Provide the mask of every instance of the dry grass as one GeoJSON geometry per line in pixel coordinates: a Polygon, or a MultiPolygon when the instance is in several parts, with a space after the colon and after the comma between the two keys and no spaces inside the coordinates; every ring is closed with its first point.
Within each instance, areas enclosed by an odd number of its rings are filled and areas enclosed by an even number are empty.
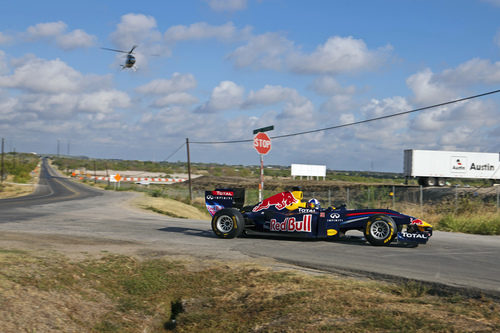
{"type": "Polygon", "coordinates": [[[163,258],[139,260],[133,257],[106,255],[75,261],[53,253],[36,253],[0,250],[0,317],[2,321],[2,332],[165,332],[168,328],[180,332],[319,332],[325,331],[356,332],[494,332],[500,330],[500,304],[488,298],[471,299],[456,295],[443,297],[430,295],[427,288],[417,283],[391,284],[340,278],[329,275],[308,275],[304,273],[271,270],[247,263],[232,265],[192,261],[188,264],[163,258]],[[194,271],[192,265],[202,268],[194,271]]]}
{"type": "Polygon", "coordinates": [[[145,194],[144,195],[133,200],[132,204],[140,208],[145,209],[151,210],[155,212],[164,214],[173,217],[192,219],[201,220],[210,220],[210,216],[207,211],[205,214],[195,207],[172,199],[160,197],[152,197],[145,194]]]}
{"type": "Polygon", "coordinates": [[[18,197],[30,194],[34,191],[35,188],[34,184],[39,180],[33,176],[32,178],[31,184],[19,184],[13,183],[13,177],[9,176],[0,187],[0,199],[18,197]]]}

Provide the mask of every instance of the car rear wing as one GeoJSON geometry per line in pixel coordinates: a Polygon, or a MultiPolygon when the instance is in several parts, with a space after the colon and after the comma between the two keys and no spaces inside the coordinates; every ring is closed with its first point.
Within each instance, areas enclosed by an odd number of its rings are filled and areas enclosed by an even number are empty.
{"type": "Polygon", "coordinates": [[[245,188],[235,188],[233,189],[216,189],[212,191],[205,191],[205,201],[208,212],[213,216],[218,211],[225,208],[233,208],[240,209],[243,207],[245,199],[245,188]]]}

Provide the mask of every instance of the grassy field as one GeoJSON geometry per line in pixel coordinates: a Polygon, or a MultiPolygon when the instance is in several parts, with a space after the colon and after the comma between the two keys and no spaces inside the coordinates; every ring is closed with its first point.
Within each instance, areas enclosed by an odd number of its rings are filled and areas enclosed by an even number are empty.
{"type": "MultiPolygon", "coordinates": [[[[102,252],[100,256],[88,255],[83,259],[69,258],[59,253],[39,251],[35,252],[0,249],[0,326],[2,332],[166,332],[326,332],[500,332],[500,300],[484,297],[467,297],[461,294],[446,293],[417,282],[389,283],[340,277],[334,275],[309,272],[274,270],[251,263],[224,263],[195,259],[188,261],[175,261],[169,257],[141,258],[102,252]]],[[[436,229],[487,234],[499,234],[499,214],[492,205],[484,205],[478,201],[464,200],[458,205],[448,203],[432,206],[409,205],[400,209],[408,214],[421,217],[434,224],[436,229]]],[[[207,219],[209,215],[198,210],[204,202],[195,202],[196,208],[165,197],[163,192],[152,191],[149,197],[138,198],[134,204],[141,208],[176,217],[207,219]]]]}
{"type": "Polygon", "coordinates": [[[76,260],[54,253],[49,253],[0,250],[0,317],[2,321],[2,332],[163,332],[171,330],[179,332],[307,332],[492,332],[500,330],[500,302],[485,297],[469,298],[455,294],[437,295],[430,288],[415,282],[396,284],[341,278],[329,275],[287,271],[275,271],[252,264],[225,264],[214,262],[187,262],[173,261],[166,258],[148,259],[109,254],[76,260]]]}

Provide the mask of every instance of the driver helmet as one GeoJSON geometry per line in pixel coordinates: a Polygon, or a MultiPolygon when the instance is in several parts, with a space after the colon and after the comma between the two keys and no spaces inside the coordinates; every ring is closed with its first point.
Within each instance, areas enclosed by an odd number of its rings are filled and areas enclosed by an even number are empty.
{"type": "Polygon", "coordinates": [[[308,201],[308,202],[311,206],[312,208],[319,209],[320,207],[320,203],[317,199],[313,198],[308,201]]]}

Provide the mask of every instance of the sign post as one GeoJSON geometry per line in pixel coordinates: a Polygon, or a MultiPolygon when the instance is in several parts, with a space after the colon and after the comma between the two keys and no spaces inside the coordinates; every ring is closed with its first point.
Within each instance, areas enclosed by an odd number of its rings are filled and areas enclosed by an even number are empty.
{"type": "Polygon", "coordinates": [[[260,156],[260,173],[259,196],[259,202],[263,200],[264,177],[263,156],[268,153],[271,149],[271,140],[267,134],[263,132],[274,129],[274,126],[267,127],[255,130],[254,131],[255,137],[254,135],[253,145],[256,150],[260,156]]]}
{"type": "Polygon", "coordinates": [[[120,182],[122,178],[120,174],[112,174],[114,175],[110,175],[109,181],[113,183],[115,183],[115,191],[118,183],[118,188],[120,188],[120,182]]]}

